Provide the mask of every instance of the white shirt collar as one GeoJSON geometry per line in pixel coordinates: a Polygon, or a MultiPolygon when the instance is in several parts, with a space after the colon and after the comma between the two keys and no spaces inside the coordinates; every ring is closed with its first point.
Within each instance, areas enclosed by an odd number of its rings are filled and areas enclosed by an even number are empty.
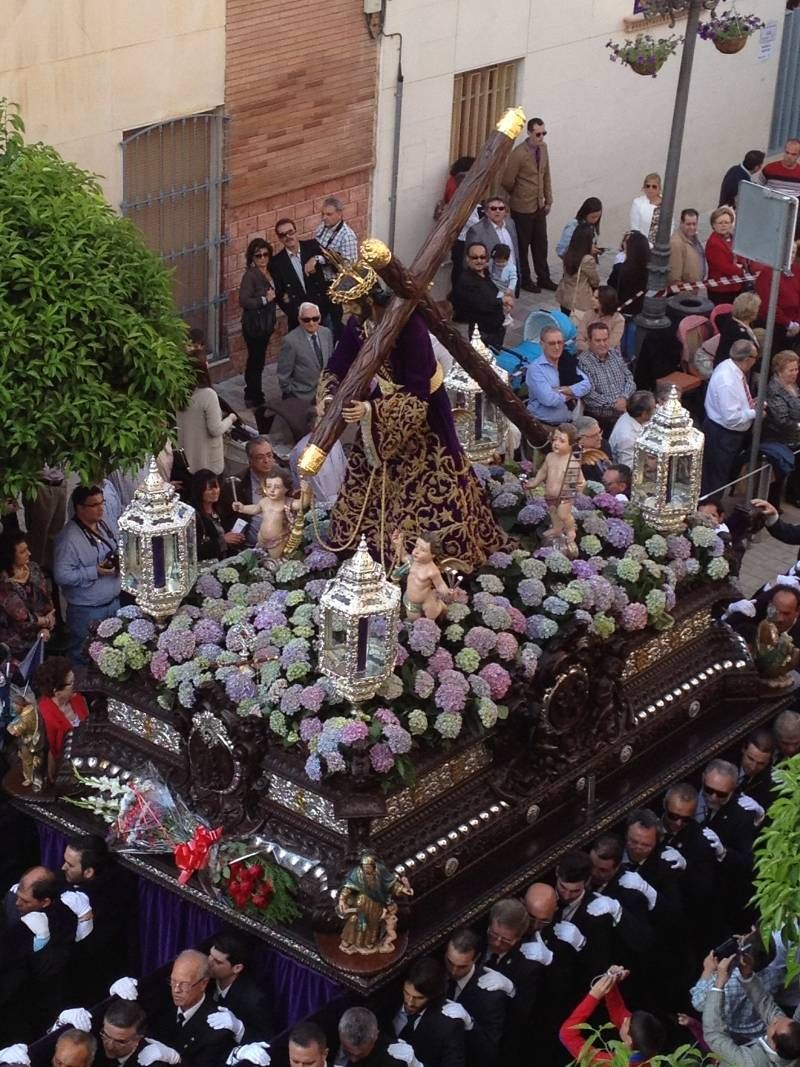
{"type": "MultiPolygon", "coordinates": [[[[184,1025],[197,1013],[204,1003],[205,998],[201,998],[195,1005],[188,1009],[183,1009],[184,1021],[184,1025]]],[[[177,1016],[177,1009],[176,1007],[176,1018],[177,1016]]]]}
{"type": "Polygon", "coordinates": [[[463,990],[475,973],[475,964],[473,964],[468,973],[464,976],[456,981],[457,991],[458,989],[459,996],[463,990]]]}

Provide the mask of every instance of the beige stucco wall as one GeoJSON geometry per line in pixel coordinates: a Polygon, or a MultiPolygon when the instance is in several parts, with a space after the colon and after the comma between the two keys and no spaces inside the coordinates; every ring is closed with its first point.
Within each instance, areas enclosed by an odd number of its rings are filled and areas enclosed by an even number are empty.
{"type": "Polygon", "coordinates": [[[225,0],[2,0],[3,25],[0,31],[0,95],[20,104],[29,140],[43,140],[57,147],[64,157],[102,176],[102,185],[111,204],[118,207],[122,197],[122,160],[120,142],[124,131],[222,106],[224,98],[225,0]]]}
{"type": "MultiPolygon", "coordinates": [[[[639,191],[646,171],[663,172],[680,58],[674,55],[656,78],[643,78],[610,61],[605,45],[609,38],[624,39],[623,18],[631,13],[633,0],[496,0],[488,7],[484,0],[388,0],[385,30],[403,35],[404,98],[401,137],[396,248],[408,260],[430,229],[433,206],[441,195],[449,164],[453,74],[503,61],[521,60],[518,100],[529,116],[543,116],[547,126],[554,188],[554,206],[549,226],[551,254],[562,227],[588,195],[600,196],[604,204],[602,242],[615,244],[626,227],[630,202],[639,191]]],[[[702,211],[715,205],[722,173],[750,148],[766,149],[786,0],[755,0],[748,6],[765,20],[777,19],[779,36],[769,60],[757,61],[758,37],[752,38],[742,53],[732,56],[719,54],[712,44],[698,39],[678,193],[678,207],[696,206],[702,211]]],[[[372,217],[372,231],[385,239],[388,229],[398,38],[386,38],[382,46],[377,158],[372,217]]],[[[667,26],[654,29],[654,36],[667,36],[667,26]]]]}

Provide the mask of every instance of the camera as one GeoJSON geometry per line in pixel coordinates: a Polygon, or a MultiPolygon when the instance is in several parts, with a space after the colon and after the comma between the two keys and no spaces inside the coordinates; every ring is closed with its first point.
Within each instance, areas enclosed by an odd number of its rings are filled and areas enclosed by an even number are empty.
{"type": "Polygon", "coordinates": [[[103,567],[113,569],[116,574],[120,569],[120,557],[118,551],[114,550],[115,551],[109,551],[102,562],[103,567]]]}
{"type": "Polygon", "coordinates": [[[722,960],[732,956],[738,957],[740,952],[740,945],[737,937],[730,937],[713,950],[714,955],[717,960],[722,960]]]}

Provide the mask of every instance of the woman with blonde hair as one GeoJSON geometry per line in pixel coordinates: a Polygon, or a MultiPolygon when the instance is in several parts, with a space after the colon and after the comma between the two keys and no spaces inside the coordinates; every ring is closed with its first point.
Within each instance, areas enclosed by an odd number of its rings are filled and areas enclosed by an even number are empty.
{"type": "Polygon", "coordinates": [[[798,478],[794,453],[800,446],[800,388],[798,384],[798,373],[800,369],[800,356],[791,350],[784,350],[777,353],[772,359],[770,380],[767,387],[765,419],[763,429],[763,451],[771,461],[775,477],[770,489],[769,501],[779,508],[783,487],[786,483],[787,502],[797,506],[798,478]]]}
{"type": "Polygon", "coordinates": [[[746,265],[735,257],[733,250],[733,235],[735,223],[735,211],[727,206],[716,208],[711,214],[710,219],[712,230],[705,247],[707,266],[708,297],[715,305],[732,302],[733,298],[742,292],[744,282],[730,280],[735,277],[740,277],[745,273],[746,265]]]}
{"type": "Polygon", "coordinates": [[[657,231],[660,215],[660,208],[662,201],[662,183],[661,176],[657,173],[650,173],[645,176],[641,194],[633,200],[630,211],[629,228],[645,235],[652,246],[657,231]]]}
{"type": "Polygon", "coordinates": [[[759,339],[751,325],[758,317],[762,299],[755,292],[742,292],[734,298],[731,312],[720,313],[715,320],[720,336],[714,360],[714,367],[729,356],[731,345],[738,340],[750,340],[760,348],[759,339]]]}

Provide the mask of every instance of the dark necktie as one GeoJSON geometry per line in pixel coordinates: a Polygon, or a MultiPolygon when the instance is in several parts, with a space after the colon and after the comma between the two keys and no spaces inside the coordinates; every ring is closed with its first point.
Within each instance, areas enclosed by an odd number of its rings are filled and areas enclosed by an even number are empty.
{"type": "Polygon", "coordinates": [[[410,1040],[414,1033],[415,1028],[414,1024],[417,1016],[410,1016],[398,1036],[398,1040],[410,1042],[410,1040]]]}
{"type": "Polygon", "coordinates": [[[497,969],[499,961],[499,956],[495,953],[490,953],[486,959],[485,966],[491,969],[497,969]]]}
{"type": "Polygon", "coordinates": [[[177,1011],[177,1025],[182,1028],[185,1022],[185,1017],[183,1011],[179,1008],[177,1011]]]}
{"type": "Polygon", "coordinates": [[[537,168],[541,167],[540,166],[540,159],[541,155],[540,148],[537,144],[534,149],[535,159],[537,168]]]}
{"type": "Polygon", "coordinates": [[[316,333],[312,335],[312,344],[314,348],[315,353],[317,357],[320,368],[322,368],[323,364],[323,357],[322,353],[319,339],[316,333]]]}
{"type": "Polygon", "coordinates": [[[458,990],[458,985],[457,980],[451,979],[449,983],[448,990],[448,998],[452,1000],[457,1000],[458,990]]]}

